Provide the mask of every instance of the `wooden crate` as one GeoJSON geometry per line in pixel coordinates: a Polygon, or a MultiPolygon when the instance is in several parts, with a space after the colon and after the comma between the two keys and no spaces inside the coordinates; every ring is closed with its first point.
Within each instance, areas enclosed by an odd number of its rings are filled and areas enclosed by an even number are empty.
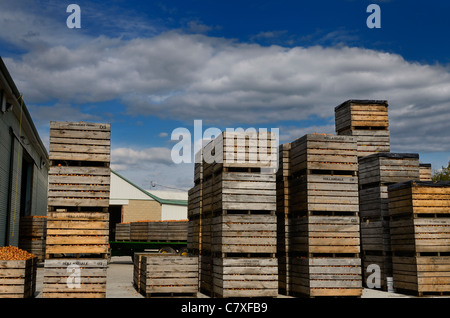
{"type": "Polygon", "coordinates": [[[357,139],[357,154],[359,158],[378,153],[386,153],[390,152],[390,134],[389,130],[354,130],[349,129],[347,130],[339,131],[338,135],[347,136],[351,136],[357,139]]]}
{"type": "Polygon", "coordinates": [[[420,180],[419,163],[419,155],[411,153],[379,153],[377,154],[373,154],[359,159],[359,183],[361,187],[373,184],[384,185],[412,180],[420,180]]]}
{"type": "Polygon", "coordinates": [[[202,148],[195,154],[194,171],[194,182],[196,185],[201,183],[203,179],[203,155],[202,157],[203,152],[203,148],[202,148]]]}
{"type": "Polygon", "coordinates": [[[270,169],[274,174],[278,166],[278,140],[276,134],[271,132],[231,132],[225,131],[216,138],[203,147],[202,158],[203,156],[203,177],[213,174],[216,171],[226,168],[247,168],[270,169]]]}
{"type": "Polygon", "coordinates": [[[202,193],[203,185],[204,184],[200,183],[192,187],[188,192],[188,218],[195,216],[199,216],[201,214],[202,206],[202,193]]]}
{"type": "Polygon", "coordinates": [[[354,176],[358,170],[358,163],[356,138],[349,136],[339,136],[324,134],[309,134],[297,139],[291,143],[291,148],[289,152],[289,166],[291,175],[297,172],[303,173],[304,170],[348,171],[349,172],[354,172],[354,176]]]}
{"type": "Polygon", "coordinates": [[[360,253],[360,229],[359,218],[355,216],[305,216],[301,217],[291,218],[287,235],[289,240],[289,252],[296,252],[312,254],[327,253],[349,253],[356,254],[360,253]]]}
{"type": "Polygon", "coordinates": [[[51,166],[49,170],[49,181],[48,206],[55,206],[66,207],[70,206],[85,207],[109,207],[110,187],[110,167],[85,167],[63,166],[51,166]]]}
{"type": "Polygon", "coordinates": [[[60,122],[50,121],[50,134],[49,157],[51,161],[84,161],[110,163],[110,124],[100,123],[72,122],[60,122]]]}
{"type": "Polygon", "coordinates": [[[196,296],[199,289],[198,284],[199,262],[197,256],[186,256],[159,254],[141,256],[141,283],[140,292],[147,297],[170,296],[196,296]]]}
{"type": "Polygon", "coordinates": [[[213,295],[218,298],[241,297],[278,297],[278,263],[276,258],[255,258],[213,258],[213,295]]]}
{"type": "Polygon", "coordinates": [[[290,181],[289,192],[290,190],[289,208],[291,214],[300,213],[330,213],[334,212],[343,213],[357,214],[359,210],[358,178],[350,175],[336,175],[338,176],[315,174],[309,174],[293,177],[290,181]]]}
{"type": "Polygon", "coordinates": [[[360,297],[362,294],[361,258],[306,258],[292,258],[291,275],[290,279],[291,285],[290,290],[290,294],[294,296],[301,295],[305,295],[310,297],[327,296],[337,297],[346,296],[360,297]]]}
{"type": "Polygon", "coordinates": [[[388,217],[366,217],[361,219],[361,249],[364,251],[391,251],[390,221],[388,217]]]}
{"type": "Polygon", "coordinates": [[[0,260],[0,298],[28,298],[33,297],[36,290],[37,258],[31,258],[27,260],[0,260]]]}
{"type": "Polygon", "coordinates": [[[388,189],[389,199],[389,216],[397,218],[404,216],[409,217],[415,214],[450,214],[450,182],[446,181],[436,182],[409,181],[390,185],[388,189]]]}
{"type": "Polygon", "coordinates": [[[390,234],[392,251],[397,252],[412,252],[417,253],[440,252],[450,252],[450,213],[447,217],[434,217],[406,218],[394,219],[390,221],[390,234]]]}
{"type": "Polygon", "coordinates": [[[291,145],[290,143],[286,143],[279,146],[279,167],[276,174],[276,187],[277,209],[277,213],[287,215],[289,214],[289,190],[290,168],[290,161],[289,161],[291,145]]]}
{"type": "Polygon", "coordinates": [[[212,211],[233,210],[251,210],[272,211],[276,211],[276,178],[275,174],[266,174],[246,172],[224,172],[224,171],[215,175],[214,174],[212,188],[212,211]]]}
{"type": "Polygon", "coordinates": [[[213,258],[210,253],[206,253],[202,250],[202,254],[199,255],[199,290],[206,295],[213,297],[213,258]]]}
{"type": "Polygon", "coordinates": [[[368,251],[362,253],[362,261],[363,269],[362,273],[364,286],[375,289],[387,291],[387,277],[392,277],[393,275],[392,254],[388,252],[376,251],[368,251]],[[380,276],[379,287],[375,286],[368,286],[368,281],[373,284],[372,276],[370,275],[374,274],[373,268],[368,266],[375,265],[379,266],[380,272],[379,271],[380,276]]]}
{"type": "Polygon", "coordinates": [[[45,257],[45,247],[47,220],[47,216],[23,216],[20,218],[19,229],[19,248],[20,248],[33,254],[37,257],[38,261],[42,261],[45,257]]]}
{"type": "Polygon", "coordinates": [[[201,220],[200,216],[195,216],[197,217],[191,217],[189,220],[188,224],[187,245],[188,250],[192,253],[198,254],[199,250],[200,252],[202,248],[201,240],[202,240],[201,224],[201,220]]]}
{"type": "Polygon", "coordinates": [[[19,229],[20,237],[23,238],[27,237],[28,238],[41,238],[45,237],[46,233],[46,228],[47,216],[21,216],[19,224],[19,229]]]}
{"type": "Polygon", "coordinates": [[[212,252],[222,253],[226,255],[237,253],[268,253],[275,254],[277,242],[276,231],[276,214],[270,214],[257,215],[247,214],[232,214],[230,215],[220,215],[212,218],[211,222],[212,244],[212,252]]]}
{"type": "Polygon", "coordinates": [[[427,163],[422,163],[419,165],[420,177],[420,181],[432,181],[432,168],[431,164],[427,163]]]}
{"type": "Polygon", "coordinates": [[[369,218],[389,217],[389,212],[388,185],[382,185],[369,188],[360,189],[359,194],[359,205],[360,209],[359,211],[362,218],[369,218]]]}
{"type": "Polygon", "coordinates": [[[130,229],[130,237],[131,241],[145,241],[149,242],[154,241],[187,241],[188,225],[188,220],[172,220],[170,221],[143,221],[131,222],[130,229]]]}
{"type": "Polygon", "coordinates": [[[46,259],[44,265],[43,292],[43,298],[106,298],[107,269],[107,260],[97,259],[85,259],[81,260],[73,259],[46,259]]]}
{"type": "Polygon", "coordinates": [[[130,224],[129,222],[127,223],[118,223],[116,224],[115,239],[117,241],[130,241],[130,224]]]}
{"type": "Polygon", "coordinates": [[[48,212],[46,245],[46,258],[56,257],[60,254],[101,254],[106,257],[108,252],[109,224],[109,213],[105,212],[77,212],[55,211],[53,212],[48,212]]]}
{"type": "MultiPolygon", "coordinates": [[[[153,252],[135,252],[133,256],[133,284],[137,291],[140,292],[141,290],[141,274],[146,272],[141,270],[142,263],[143,265],[142,258],[145,256],[151,255],[155,255],[157,253],[153,252]]],[[[167,256],[170,255],[176,255],[178,254],[165,253],[163,254],[167,256]]]]}
{"type": "Polygon", "coordinates": [[[394,289],[398,292],[413,293],[418,296],[435,295],[439,295],[443,293],[448,294],[450,291],[450,256],[393,256],[393,273],[394,289]]]}
{"type": "Polygon", "coordinates": [[[335,107],[335,123],[336,131],[340,132],[347,129],[363,129],[367,130],[371,129],[375,130],[379,129],[383,129],[387,130],[389,126],[388,109],[388,102],[384,100],[348,100],[343,103],[335,107]]]}

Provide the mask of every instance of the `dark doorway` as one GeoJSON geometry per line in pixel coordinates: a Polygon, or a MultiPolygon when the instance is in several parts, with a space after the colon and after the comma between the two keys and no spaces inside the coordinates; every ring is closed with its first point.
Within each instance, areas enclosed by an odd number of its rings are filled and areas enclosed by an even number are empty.
{"type": "Polygon", "coordinates": [[[110,227],[109,234],[109,241],[113,241],[115,240],[115,236],[116,224],[122,222],[122,205],[110,205],[109,208],[109,215],[110,213],[109,220],[109,229],[110,227]]]}
{"type": "Polygon", "coordinates": [[[24,151],[22,159],[21,189],[20,196],[20,216],[27,216],[31,215],[32,209],[32,195],[33,173],[34,163],[31,157],[24,151]]]}

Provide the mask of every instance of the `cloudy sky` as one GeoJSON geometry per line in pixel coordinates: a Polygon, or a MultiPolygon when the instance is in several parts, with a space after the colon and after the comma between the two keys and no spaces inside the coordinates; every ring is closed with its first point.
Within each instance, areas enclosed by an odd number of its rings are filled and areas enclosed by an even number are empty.
{"type": "Polygon", "coordinates": [[[419,153],[422,162],[431,163],[436,170],[450,161],[450,25],[448,1],[352,0],[307,1],[291,0],[226,0],[93,1],[75,0],[66,1],[56,0],[0,0],[0,53],[24,98],[44,143],[48,144],[50,120],[107,122],[112,124],[112,168],[144,188],[150,188],[150,181],[168,187],[187,189],[192,186],[193,164],[174,164],[171,159],[171,149],[177,142],[170,139],[175,128],[184,127],[193,133],[193,120],[202,120],[203,130],[213,126],[222,129],[232,127],[279,128],[281,142],[291,141],[308,133],[334,133],[334,107],[349,99],[383,99],[389,102],[391,151],[419,153]],[[77,3],[81,9],[81,28],[69,29],[66,24],[68,4],[77,3]],[[381,10],[381,29],[372,29],[367,26],[367,5],[377,3],[381,10]]]}

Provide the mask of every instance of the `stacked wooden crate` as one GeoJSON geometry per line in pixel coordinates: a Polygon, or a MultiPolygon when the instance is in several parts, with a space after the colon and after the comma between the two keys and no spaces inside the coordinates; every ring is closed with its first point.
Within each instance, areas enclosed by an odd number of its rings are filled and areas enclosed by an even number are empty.
{"type": "Polygon", "coordinates": [[[279,273],[279,293],[282,294],[287,295],[289,291],[289,268],[290,264],[289,259],[289,240],[286,234],[289,228],[289,186],[290,174],[289,155],[291,147],[291,143],[287,143],[279,145],[279,163],[276,175],[276,184],[277,206],[276,214],[277,218],[277,254],[279,273]]]}
{"type": "Polygon", "coordinates": [[[427,163],[422,163],[419,165],[420,173],[420,181],[432,181],[432,168],[431,164],[427,163]]]}
{"type": "Polygon", "coordinates": [[[47,227],[46,254],[43,297],[106,297],[106,281],[105,276],[107,263],[109,231],[109,215],[108,211],[110,186],[110,124],[105,124],[78,122],[50,122],[50,139],[49,156],[50,160],[47,227]],[[71,285],[67,284],[65,277],[71,275],[70,270],[61,275],[61,271],[73,269],[73,275],[81,279],[80,284],[71,285]]]}
{"type": "Polygon", "coordinates": [[[19,227],[19,231],[20,235],[19,240],[19,248],[29,252],[36,256],[38,261],[43,261],[45,257],[45,247],[47,220],[47,216],[23,216],[20,220],[19,227]]]}
{"type": "Polygon", "coordinates": [[[188,231],[188,220],[174,220],[156,221],[142,220],[140,221],[130,222],[130,241],[155,242],[187,241],[188,231]]]}
{"type": "Polygon", "coordinates": [[[359,228],[358,180],[357,175],[358,166],[356,138],[351,136],[337,136],[322,134],[309,134],[292,142],[290,151],[289,210],[289,221],[287,235],[289,242],[289,259],[290,263],[289,280],[289,294],[294,296],[298,295],[315,296],[360,296],[362,292],[359,228]]]}
{"type": "Polygon", "coordinates": [[[199,276],[198,263],[198,256],[183,256],[171,254],[156,254],[142,254],[140,258],[140,273],[139,290],[145,297],[158,297],[177,296],[184,297],[188,296],[195,297],[198,291],[199,276]]]}
{"type": "Polygon", "coordinates": [[[212,297],[276,297],[278,293],[278,275],[276,253],[276,186],[277,146],[275,133],[254,133],[224,132],[203,148],[202,246],[201,271],[201,290],[212,297]]]}
{"type": "Polygon", "coordinates": [[[130,222],[126,222],[124,223],[118,223],[116,224],[115,239],[117,241],[130,241],[130,222]]]}
{"type": "Polygon", "coordinates": [[[201,247],[201,226],[202,204],[203,176],[202,153],[202,149],[195,154],[194,171],[194,185],[188,192],[188,242],[187,246],[188,250],[191,254],[200,255],[201,247]]]}
{"type": "Polygon", "coordinates": [[[372,273],[367,271],[368,266],[375,264],[380,267],[381,280],[379,288],[387,290],[387,277],[392,277],[392,257],[389,221],[388,194],[388,186],[395,183],[411,180],[419,180],[419,154],[395,153],[377,153],[359,159],[359,194],[361,225],[361,247],[362,253],[364,281],[366,282],[368,277],[372,273]]]}
{"type": "Polygon", "coordinates": [[[347,135],[356,137],[358,145],[358,156],[363,157],[374,153],[383,152],[390,152],[390,139],[388,113],[388,105],[387,101],[381,100],[348,100],[335,108],[335,127],[338,135],[347,135]]]}
{"type": "Polygon", "coordinates": [[[0,298],[29,298],[33,297],[36,290],[37,272],[37,258],[32,254],[14,246],[5,246],[0,248],[0,298]]]}
{"type": "Polygon", "coordinates": [[[416,182],[410,181],[392,185],[388,187],[391,242],[393,253],[393,273],[394,287],[398,292],[413,293],[420,296],[450,294],[450,182],[416,182]]]}

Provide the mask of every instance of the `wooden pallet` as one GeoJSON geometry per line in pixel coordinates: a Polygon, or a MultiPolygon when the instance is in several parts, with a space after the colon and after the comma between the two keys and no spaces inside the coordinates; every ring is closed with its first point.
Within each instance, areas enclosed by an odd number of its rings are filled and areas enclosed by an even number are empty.
{"type": "Polygon", "coordinates": [[[394,289],[397,291],[408,291],[418,296],[425,296],[429,294],[446,293],[450,293],[450,256],[397,256],[393,255],[393,273],[394,289]]]}
{"type": "Polygon", "coordinates": [[[51,161],[82,161],[101,162],[110,163],[110,124],[98,123],[72,122],[60,122],[50,121],[50,136],[49,157],[51,161]]]}
{"type": "Polygon", "coordinates": [[[360,253],[360,231],[359,218],[354,216],[303,216],[305,217],[291,218],[287,234],[289,242],[289,252],[320,253],[360,253]]]}
{"type": "Polygon", "coordinates": [[[110,194],[110,169],[107,167],[84,167],[62,166],[51,166],[49,170],[49,182],[48,205],[53,206],[75,206],[108,207],[110,194]]]}
{"type": "Polygon", "coordinates": [[[276,217],[274,214],[270,215],[235,215],[222,215],[212,218],[211,222],[212,244],[212,252],[223,253],[276,253],[276,246],[277,242],[276,231],[276,217]]]}
{"type": "Polygon", "coordinates": [[[293,174],[300,171],[309,170],[346,171],[358,172],[358,168],[357,147],[356,138],[349,136],[339,136],[323,134],[309,134],[297,139],[291,143],[291,148],[289,152],[289,163],[290,173],[293,174]]]}
{"type": "Polygon", "coordinates": [[[153,254],[151,255],[143,255],[141,258],[141,267],[140,292],[147,297],[162,296],[168,296],[169,294],[186,295],[196,295],[199,289],[198,284],[199,284],[198,275],[199,262],[197,256],[186,256],[159,254],[153,254]]]}
{"type": "Polygon", "coordinates": [[[348,100],[343,103],[335,107],[335,123],[336,131],[339,132],[348,129],[360,129],[379,128],[388,129],[389,125],[388,110],[388,102],[384,100],[348,100]]]}
{"type": "Polygon", "coordinates": [[[43,298],[106,298],[107,268],[107,261],[99,259],[86,259],[82,260],[70,259],[46,259],[44,265],[43,292],[43,298]]]}
{"type": "Polygon", "coordinates": [[[57,211],[55,212],[48,212],[46,248],[46,259],[57,257],[61,254],[100,254],[106,257],[108,250],[109,224],[109,213],[101,212],[75,212],[57,211]]]}
{"type": "Polygon", "coordinates": [[[412,180],[420,180],[419,163],[419,154],[395,153],[379,153],[377,154],[373,154],[359,159],[359,183],[361,187],[373,184],[384,185],[401,182],[412,180]]]}
{"type": "Polygon", "coordinates": [[[0,298],[29,298],[33,297],[36,289],[37,258],[32,258],[27,260],[0,260],[0,298]]]}
{"type": "Polygon", "coordinates": [[[335,297],[342,297],[347,296],[360,297],[362,294],[361,258],[307,258],[292,258],[290,281],[291,285],[289,293],[293,296],[297,296],[318,297],[322,296],[335,297]]]}
{"type": "Polygon", "coordinates": [[[278,263],[276,258],[213,258],[213,296],[218,298],[241,297],[278,297],[278,263]]]}

